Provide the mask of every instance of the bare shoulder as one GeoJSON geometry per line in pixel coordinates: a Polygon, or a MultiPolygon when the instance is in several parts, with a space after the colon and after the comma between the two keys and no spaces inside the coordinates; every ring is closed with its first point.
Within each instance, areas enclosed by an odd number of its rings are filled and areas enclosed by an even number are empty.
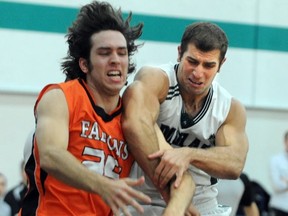
{"type": "Polygon", "coordinates": [[[62,115],[68,113],[68,108],[65,96],[62,90],[58,88],[53,88],[55,89],[48,90],[42,97],[39,102],[37,106],[37,113],[40,114],[54,114],[58,113],[58,115],[62,115]]]}
{"type": "Polygon", "coordinates": [[[231,103],[231,105],[229,113],[226,120],[226,124],[228,122],[239,123],[241,126],[242,124],[245,125],[246,123],[246,110],[244,105],[238,100],[234,98],[232,98],[231,103]]]}
{"type": "Polygon", "coordinates": [[[43,95],[38,104],[36,112],[37,119],[36,136],[38,143],[39,148],[42,153],[48,149],[53,150],[54,146],[60,147],[66,150],[68,145],[69,123],[69,114],[68,107],[64,93],[61,89],[57,88],[49,90],[43,95]]]}
{"type": "Polygon", "coordinates": [[[161,68],[149,66],[144,66],[140,68],[136,75],[134,79],[136,82],[136,80],[141,81],[149,83],[148,84],[154,81],[156,82],[163,81],[168,81],[168,77],[167,75],[161,68]]]}
{"type": "Polygon", "coordinates": [[[231,106],[230,111],[238,113],[241,113],[246,115],[246,109],[244,105],[238,100],[236,98],[232,98],[231,102],[231,106]]]}
{"type": "Polygon", "coordinates": [[[160,100],[158,101],[162,101],[166,98],[169,88],[169,80],[167,75],[161,68],[149,66],[143,66],[137,73],[131,86],[135,85],[140,86],[140,88],[146,89],[143,91],[147,91],[153,94],[158,96],[156,97],[160,100]]]}

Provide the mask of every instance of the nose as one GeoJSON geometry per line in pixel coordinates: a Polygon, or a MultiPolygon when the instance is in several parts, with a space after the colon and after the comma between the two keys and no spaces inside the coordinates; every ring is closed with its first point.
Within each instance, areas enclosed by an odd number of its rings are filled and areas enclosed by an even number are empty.
{"type": "Polygon", "coordinates": [[[120,60],[119,56],[117,52],[113,52],[111,55],[110,62],[114,64],[116,64],[120,62],[120,60]]]}
{"type": "Polygon", "coordinates": [[[194,68],[192,72],[193,76],[196,78],[201,78],[203,73],[201,72],[200,68],[194,68]]]}

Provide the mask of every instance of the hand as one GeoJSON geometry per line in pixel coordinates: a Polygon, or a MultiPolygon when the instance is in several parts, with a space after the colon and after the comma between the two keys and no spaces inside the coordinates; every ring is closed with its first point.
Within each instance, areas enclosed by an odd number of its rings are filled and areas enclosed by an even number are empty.
{"type": "Polygon", "coordinates": [[[132,188],[134,186],[139,186],[143,184],[145,180],[144,177],[135,180],[130,178],[125,178],[117,180],[107,178],[107,185],[103,185],[101,193],[99,193],[105,201],[111,208],[115,216],[119,216],[122,209],[123,215],[127,216],[131,216],[127,208],[127,205],[130,205],[134,207],[138,212],[143,213],[144,211],[143,207],[136,201],[136,199],[146,203],[150,203],[152,201],[151,200],[147,195],[132,188]]]}
{"type": "Polygon", "coordinates": [[[177,148],[166,150],[161,150],[147,156],[151,159],[161,158],[161,160],[155,171],[154,176],[154,183],[160,187],[160,188],[164,188],[171,179],[176,175],[176,179],[174,185],[176,188],[180,185],[182,178],[184,172],[188,169],[190,162],[189,156],[190,152],[187,147],[183,147],[181,148],[177,148]]]}

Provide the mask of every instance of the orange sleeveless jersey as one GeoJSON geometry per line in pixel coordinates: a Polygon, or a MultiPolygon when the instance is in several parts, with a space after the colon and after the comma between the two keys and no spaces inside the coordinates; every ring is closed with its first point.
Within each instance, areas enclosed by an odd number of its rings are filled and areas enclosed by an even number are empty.
{"type": "MultiPolygon", "coordinates": [[[[128,152],[127,145],[124,139],[120,123],[121,113],[121,102],[111,115],[106,114],[102,108],[96,106],[88,87],[83,80],[73,80],[68,82],[46,86],[39,94],[34,110],[35,112],[38,102],[46,92],[52,88],[61,88],[65,94],[69,110],[69,138],[68,151],[76,157],[79,161],[90,169],[102,175],[116,179],[129,176],[129,173],[134,160],[131,154],[128,152]]],[[[113,215],[110,209],[98,195],[79,190],[64,184],[48,174],[40,168],[36,139],[34,139],[33,152],[28,161],[25,168],[29,181],[29,189],[23,203],[23,207],[18,215],[25,216],[32,215],[45,216],[49,215],[62,216],[66,215],[73,216],[98,216],[113,215]]],[[[35,113],[36,122],[37,124],[37,116],[35,113]]]]}

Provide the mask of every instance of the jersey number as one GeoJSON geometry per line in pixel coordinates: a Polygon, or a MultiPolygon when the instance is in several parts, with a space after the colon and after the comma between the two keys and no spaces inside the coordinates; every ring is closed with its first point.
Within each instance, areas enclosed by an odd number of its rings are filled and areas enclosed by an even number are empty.
{"type": "Polygon", "coordinates": [[[92,160],[86,160],[82,162],[88,169],[96,172],[101,175],[109,177],[115,179],[119,179],[119,175],[121,172],[121,167],[119,167],[119,163],[118,162],[114,157],[110,155],[106,156],[104,151],[101,149],[96,149],[89,147],[85,147],[84,150],[83,155],[87,155],[90,156],[95,157],[95,160],[91,161],[92,160]]]}

